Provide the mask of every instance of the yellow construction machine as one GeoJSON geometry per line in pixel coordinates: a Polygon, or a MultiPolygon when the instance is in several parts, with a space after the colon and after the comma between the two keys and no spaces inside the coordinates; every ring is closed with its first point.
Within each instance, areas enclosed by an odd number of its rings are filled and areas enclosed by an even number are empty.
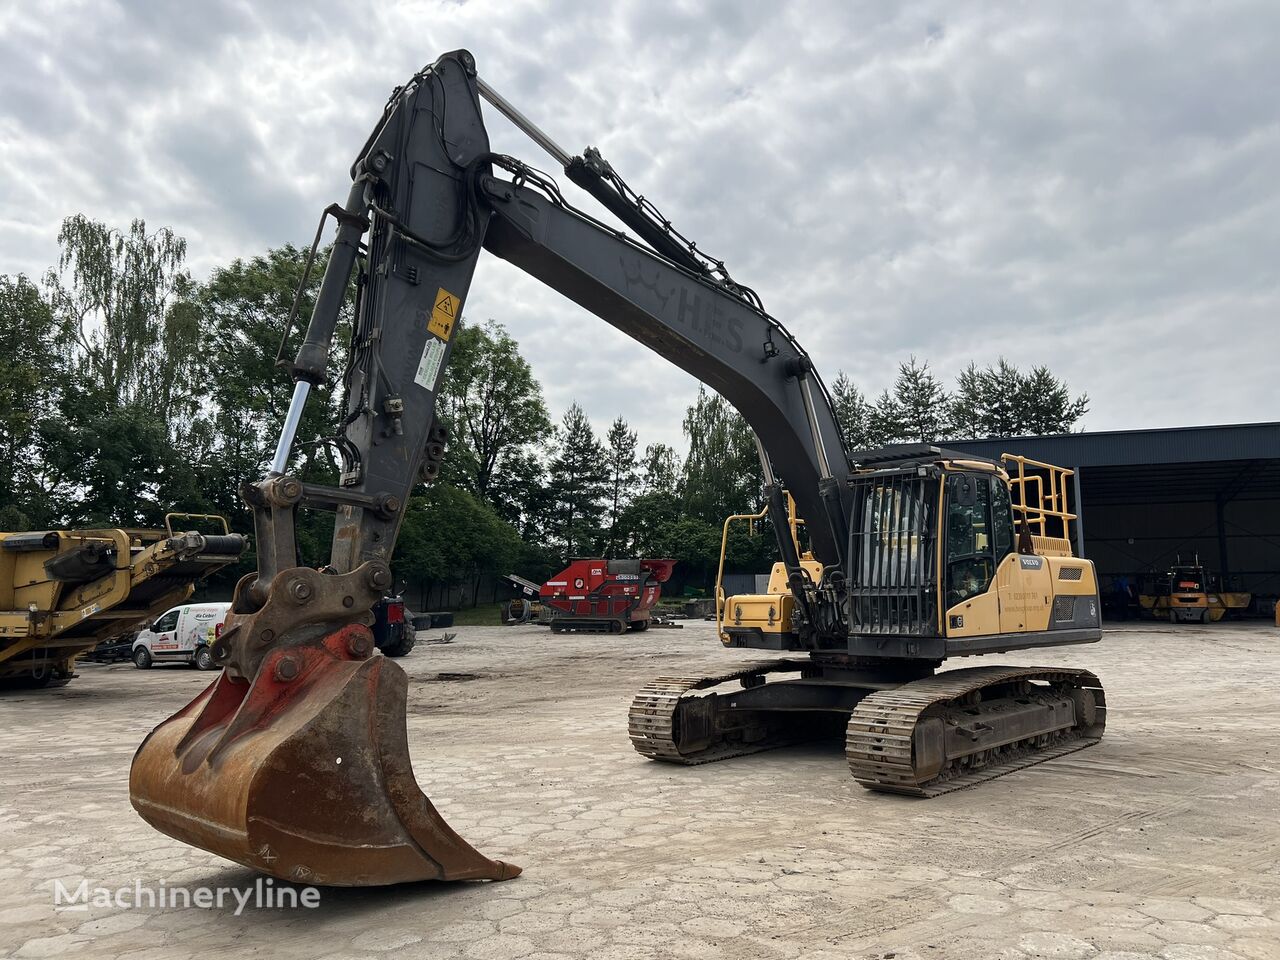
{"type": "Polygon", "coordinates": [[[1185,563],[1179,557],[1167,572],[1153,581],[1154,591],[1139,593],[1139,604],[1143,612],[1155,618],[1176,623],[1203,623],[1218,622],[1230,613],[1238,614],[1247,611],[1252,600],[1252,593],[1224,590],[1221,583],[1200,562],[1198,556],[1190,563],[1185,563]]]}
{"type": "Polygon", "coordinates": [[[757,439],[767,508],[782,564],[767,598],[723,598],[721,624],[729,645],[769,655],[713,677],[665,676],[642,689],[630,708],[630,740],[643,757],[675,763],[703,763],[836,731],[847,734],[854,774],[871,788],[929,796],[1097,742],[1106,718],[1098,678],[1084,669],[987,666],[938,671],[952,657],[1098,640],[1101,635],[1093,565],[1069,555],[1064,472],[1013,458],[1014,477],[995,464],[921,444],[861,453],[844,445],[831,396],[804,348],[753,292],[685,238],[592,147],[572,157],[478,76],[472,54],[455,50],[397,87],[354,163],[347,203],[327,209],[338,227],[305,336],[290,362],[294,391],[270,471],[241,491],[254,513],[258,571],[242,579],[213,654],[223,674],[197,699],[155,729],[134,756],[129,789],[138,813],[165,833],[274,876],[313,883],[367,885],[426,879],[508,879],[520,868],[483,856],[450,829],[415,783],[406,742],[406,673],[374,649],[369,610],[391,583],[390,561],[407,501],[417,483],[437,477],[447,436],[436,420],[435,402],[481,251],[503,258],[715,389],[742,414],[757,439]],[[344,379],[344,410],[333,441],[343,460],[337,485],[306,483],[289,472],[290,449],[309,392],[328,378],[331,344],[350,288],[358,291],[344,379]],[[571,206],[554,180],[523,161],[490,150],[482,99],[520,128],[633,236],[571,206]],[[330,556],[319,569],[298,566],[294,529],[300,507],[336,512],[330,556]],[[803,525],[809,556],[802,558],[785,505],[803,525]],[[1047,491],[1035,507],[1027,488],[1040,483],[1047,491]]]}
{"type": "Polygon", "coordinates": [[[1100,636],[1100,608],[1095,568],[1072,553],[1066,484],[1073,471],[1008,453],[995,462],[929,445],[905,444],[859,454],[847,481],[855,494],[846,567],[831,568],[803,549],[794,501],[787,496],[787,540],[793,560],[774,563],[764,594],[727,596],[722,584],[730,526],[770,519],[770,509],[725,520],[716,592],[718,634],[724,646],[785,650],[805,649],[808,623],[792,581],[794,563],[820,596],[829,576],[839,580],[829,588],[845,596],[849,633],[844,651],[810,649],[807,660],[777,659],[720,677],[660,678],[637,696],[630,715],[634,748],[653,759],[690,764],[769,749],[821,734],[823,716],[843,722],[847,761],[855,778],[869,789],[928,797],[968,786],[1097,742],[1105,726],[1105,700],[1096,676],[1081,670],[989,667],[934,673],[940,660],[1020,648],[1091,642],[1100,636]]]}
{"type": "Polygon", "coordinates": [[[164,530],[95,529],[0,533],[0,680],[13,684],[42,686],[64,682],[73,676],[75,658],[103,641],[123,634],[190,596],[197,581],[238,560],[246,545],[243,536],[230,533],[223,518],[170,513],[164,530]],[[179,519],[220,520],[222,534],[174,531],[173,521],[179,519]]]}

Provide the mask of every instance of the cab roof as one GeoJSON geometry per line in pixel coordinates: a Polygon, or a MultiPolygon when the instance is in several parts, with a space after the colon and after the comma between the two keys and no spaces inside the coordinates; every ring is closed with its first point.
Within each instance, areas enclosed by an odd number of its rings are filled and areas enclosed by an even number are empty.
{"type": "Polygon", "coordinates": [[[930,444],[918,443],[889,444],[879,448],[851,452],[851,459],[858,469],[869,470],[942,464],[946,461],[978,462],[991,465],[992,469],[998,469],[1000,465],[998,461],[970,453],[962,452],[930,444]]]}

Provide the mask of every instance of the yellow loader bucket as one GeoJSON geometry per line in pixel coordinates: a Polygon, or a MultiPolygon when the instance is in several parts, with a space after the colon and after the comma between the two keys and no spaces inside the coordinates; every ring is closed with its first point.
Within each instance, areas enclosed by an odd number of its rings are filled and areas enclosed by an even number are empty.
{"type": "Polygon", "coordinates": [[[136,753],[129,776],[132,804],[146,821],[169,836],[284,880],[320,885],[363,886],[426,880],[503,880],[518,876],[521,868],[482,856],[450,828],[416,784],[407,749],[406,714],[407,676],[398,665],[375,651],[369,629],[354,623],[311,642],[268,651],[250,683],[224,671],[199,697],[154,729],[136,753]]]}

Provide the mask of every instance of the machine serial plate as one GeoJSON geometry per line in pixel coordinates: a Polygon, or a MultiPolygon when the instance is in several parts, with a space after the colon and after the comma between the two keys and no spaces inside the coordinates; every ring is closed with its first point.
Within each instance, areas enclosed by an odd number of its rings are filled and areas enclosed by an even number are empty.
{"type": "Polygon", "coordinates": [[[434,389],[437,377],[443,360],[445,349],[445,343],[441,340],[431,336],[424,347],[421,359],[414,379],[417,384],[429,391],[434,389]]]}

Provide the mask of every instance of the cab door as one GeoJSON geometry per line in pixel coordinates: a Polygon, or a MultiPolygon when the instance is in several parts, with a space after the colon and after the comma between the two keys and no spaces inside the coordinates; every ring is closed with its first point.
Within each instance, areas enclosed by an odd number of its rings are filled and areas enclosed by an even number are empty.
{"type": "MultiPolygon", "coordinates": [[[[999,606],[995,582],[997,562],[1011,546],[1003,541],[998,550],[996,544],[996,527],[993,523],[992,500],[994,490],[1003,486],[999,481],[988,475],[957,473],[947,477],[944,541],[944,601],[946,609],[946,637],[957,638],[987,635],[999,632],[999,606]]],[[[1007,509],[1007,491],[1004,500],[1007,509]]]]}
{"type": "Polygon", "coordinates": [[[158,657],[174,656],[178,654],[179,648],[177,633],[180,616],[183,608],[174,608],[162,615],[153,625],[151,629],[150,648],[153,656],[158,657]]]}

